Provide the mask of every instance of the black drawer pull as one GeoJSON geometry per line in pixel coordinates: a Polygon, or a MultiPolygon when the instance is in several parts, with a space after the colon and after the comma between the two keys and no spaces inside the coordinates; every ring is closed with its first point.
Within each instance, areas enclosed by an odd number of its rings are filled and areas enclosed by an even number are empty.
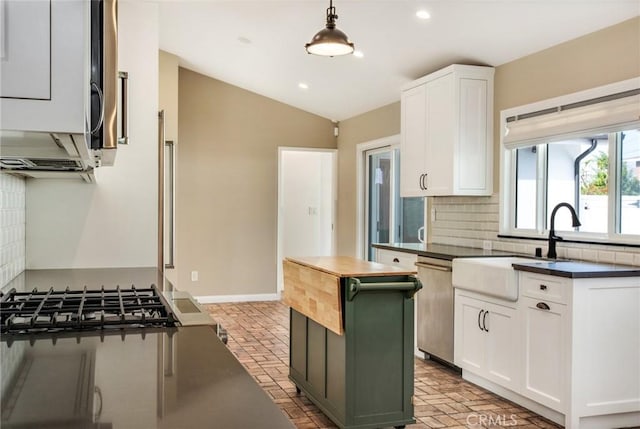
{"type": "Polygon", "coordinates": [[[488,333],[489,331],[489,330],[486,326],[486,316],[488,315],[489,311],[485,311],[485,315],[484,313],[482,321],[483,330],[488,333]]]}
{"type": "Polygon", "coordinates": [[[478,314],[478,326],[480,330],[483,330],[482,325],[481,327],[480,320],[482,315],[485,310],[480,310],[478,314]]]}
{"type": "Polygon", "coordinates": [[[544,290],[543,291],[547,290],[547,286],[543,284],[540,284],[540,290],[544,290]]]}
{"type": "Polygon", "coordinates": [[[398,258],[394,258],[393,261],[395,263],[399,263],[400,262],[398,258]]]}
{"type": "Polygon", "coordinates": [[[546,310],[550,310],[550,309],[549,305],[543,302],[540,302],[536,304],[536,307],[539,309],[546,310]]]}

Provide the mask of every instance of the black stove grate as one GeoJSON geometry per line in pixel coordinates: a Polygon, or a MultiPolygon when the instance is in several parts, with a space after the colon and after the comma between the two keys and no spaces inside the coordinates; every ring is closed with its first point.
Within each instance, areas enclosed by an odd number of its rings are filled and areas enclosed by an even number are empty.
{"type": "Polygon", "coordinates": [[[0,333],[29,333],[97,330],[119,328],[164,327],[176,326],[176,320],[169,307],[155,285],[139,289],[133,286],[129,288],[102,289],[64,290],[55,290],[51,288],[47,291],[17,292],[14,288],[0,297],[0,314],[1,320],[0,333]]]}

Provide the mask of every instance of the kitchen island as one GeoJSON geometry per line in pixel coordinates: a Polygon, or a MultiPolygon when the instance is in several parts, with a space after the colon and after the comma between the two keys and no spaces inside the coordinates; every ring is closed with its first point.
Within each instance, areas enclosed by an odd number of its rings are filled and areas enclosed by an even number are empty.
{"type": "Polygon", "coordinates": [[[413,417],[414,347],[414,295],[421,287],[413,271],[348,257],[315,257],[311,258],[287,258],[284,262],[284,303],[290,306],[290,377],[298,391],[302,391],[332,420],[341,428],[401,427],[415,422],[413,417]]]}

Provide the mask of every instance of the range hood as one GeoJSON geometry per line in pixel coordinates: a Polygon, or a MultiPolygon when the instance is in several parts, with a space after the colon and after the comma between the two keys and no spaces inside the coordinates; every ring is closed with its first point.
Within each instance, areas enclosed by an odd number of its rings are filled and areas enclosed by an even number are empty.
{"type": "Polygon", "coordinates": [[[84,134],[68,134],[14,131],[0,131],[0,168],[3,172],[35,178],[80,178],[88,182],[94,182],[93,170],[97,165],[95,150],[88,149],[84,134]]]}

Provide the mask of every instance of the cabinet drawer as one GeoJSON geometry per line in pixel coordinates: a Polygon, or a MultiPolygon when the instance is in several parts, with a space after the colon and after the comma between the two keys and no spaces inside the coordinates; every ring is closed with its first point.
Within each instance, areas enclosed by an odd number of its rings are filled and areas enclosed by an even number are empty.
{"type": "Polygon", "coordinates": [[[559,277],[520,272],[520,286],[521,294],[528,297],[534,298],[565,304],[571,287],[571,283],[568,279],[564,279],[559,277]]]}
{"type": "Polygon", "coordinates": [[[391,265],[400,267],[409,270],[415,271],[416,269],[415,263],[417,262],[417,255],[413,254],[406,253],[400,252],[396,252],[384,249],[377,249],[377,262],[387,265],[391,265]]]}

